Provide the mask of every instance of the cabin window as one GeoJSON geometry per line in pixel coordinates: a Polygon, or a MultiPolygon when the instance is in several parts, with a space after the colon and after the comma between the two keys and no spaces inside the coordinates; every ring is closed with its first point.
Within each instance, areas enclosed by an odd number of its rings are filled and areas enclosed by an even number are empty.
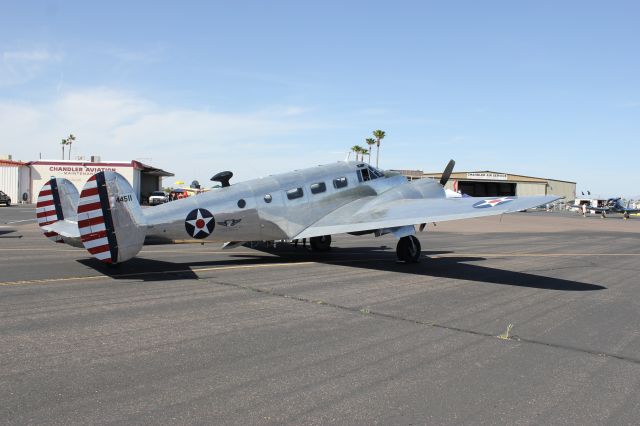
{"type": "Polygon", "coordinates": [[[264,197],[264,201],[267,203],[271,203],[272,199],[272,198],[271,194],[266,194],[264,197]]]}
{"type": "Polygon", "coordinates": [[[341,177],[333,180],[333,184],[336,189],[338,189],[346,187],[348,184],[347,178],[345,177],[341,177]]]}
{"type": "Polygon", "coordinates": [[[314,183],[310,185],[311,192],[314,194],[318,194],[326,191],[326,184],[323,182],[317,182],[319,183],[314,183]]]}
{"type": "Polygon", "coordinates": [[[246,205],[246,201],[244,199],[240,199],[237,203],[238,207],[240,208],[244,208],[246,205]]]}
{"type": "Polygon", "coordinates": [[[362,179],[360,180],[365,182],[371,180],[372,178],[368,169],[362,169],[358,171],[362,179]]]}
{"type": "Polygon", "coordinates": [[[298,187],[300,188],[294,188],[287,191],[286,192],[287,197],[290,201],[291,200],[303,197],[303,192],[302,188],[298,187]]]}

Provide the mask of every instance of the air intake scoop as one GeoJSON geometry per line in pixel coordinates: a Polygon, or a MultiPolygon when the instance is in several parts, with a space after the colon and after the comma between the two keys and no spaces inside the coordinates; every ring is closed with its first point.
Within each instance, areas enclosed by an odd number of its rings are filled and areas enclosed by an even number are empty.
{"type": "Polygon", "coordinates": [[[226,187],[230,186],[230,180],[233,176],[233,173],[230,171],[223,171],[218,173],[211,178],[211,181],[215,181],[220,182],[222,187],[226,187]]]}

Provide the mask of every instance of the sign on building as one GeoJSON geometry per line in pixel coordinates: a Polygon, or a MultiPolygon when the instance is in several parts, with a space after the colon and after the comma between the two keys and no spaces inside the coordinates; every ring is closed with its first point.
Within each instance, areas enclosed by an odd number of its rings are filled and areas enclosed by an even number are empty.
{"type": "Polygon", "coordinates": [[[488,172],[467,172],[467,179],[484,180],[507,180],[508,178],[507,174],[488,172]]]}

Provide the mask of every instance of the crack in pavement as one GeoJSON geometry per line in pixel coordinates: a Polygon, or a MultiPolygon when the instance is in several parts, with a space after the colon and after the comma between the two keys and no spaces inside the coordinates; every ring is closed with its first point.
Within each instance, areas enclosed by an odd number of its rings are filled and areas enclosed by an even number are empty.
{"type": "Polygon", "coordinates": [[[511,341],[543,346],[591,355],[599,357],[610,358],[640,365],[640,358],[636,358],[613,353],[598,351],[575,346],[521,337],[516,335],[508,337],[500,337],[487,332],[452,326],[438,323],[419,320],[381,312],[373,311],[368,308],[360,308],[341,305],[320,300],[315,300],[299,296],[290,295],[285,293],[238,284],[215,280],[208,278],[198,278],[198,280],[210,282],[214,284],[241,289],[269,296],[283,298],[305,303],[328,307],[362,315],[366,315],[395,321],[399,321],[472,335],[501,340],[511,341]]]}

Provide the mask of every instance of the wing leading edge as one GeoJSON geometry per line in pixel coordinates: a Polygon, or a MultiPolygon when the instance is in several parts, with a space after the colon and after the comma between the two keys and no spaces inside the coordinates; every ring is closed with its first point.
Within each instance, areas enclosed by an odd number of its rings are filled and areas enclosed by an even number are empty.
{"type": "Polygon", "coordinates": [[[555,201],[562,197],[550,196],[507,197],[485,198],[478,197],[406,199],[391,201],[384,203],[376,203],[376,197],[370,197],[353,202],[334,211],[321,219],[297,235],[293,239],[307,238],[318,236],[404,226],[430,222],[438,222],[496,215],[514,212],[535,207],[555,201]]]}

